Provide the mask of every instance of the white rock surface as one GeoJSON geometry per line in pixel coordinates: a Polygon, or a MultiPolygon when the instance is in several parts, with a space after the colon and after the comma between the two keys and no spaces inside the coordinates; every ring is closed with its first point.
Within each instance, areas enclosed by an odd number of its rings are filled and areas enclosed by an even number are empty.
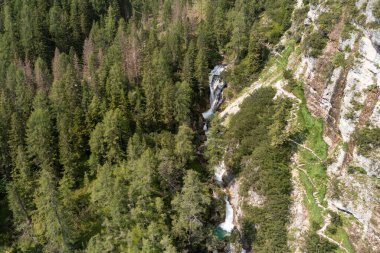
{"type": "Polygon", "coordinates": [[[374,111],[370,118],[370,120],[371,124],[377,127],[380,127],[380,100],[379,100],[376,105],[374,109],[374,111]]]}
{"type": "Polygon", "coordinates": [[[341,74],[342,68],[340,67],[335,69],[334,70],[332,76],[325,89],[321,100],[320,103],[321,107],[327,112],[331,109],[332,105],[331,104],[331,100],[334,90],[335,84],[338,79],[340,74],[341,74]]]}
{"type": "Polygon", "coordinates": [[[295,71],[295,77],[301,80],[302,76],[304,80],[312,79],[314,75],[313,71],[314,71],[316,60],[315,58],[303,56],[300,63],[295,71]]]}
{"type": "Polygon", "coordinates": [[[379,73],[378,67],[376,66],[379,58],[380,57],[373,45],[371,41],[368,37],[363,37],[359,43],[359,51],[362,56],[355,64],[355,66],[349,71],[342,101],[341,115],[339,123],[339,128],[341,132],[343,140],[348,143],[356,127],[357,120],[360,114],[361,109],[354,111],[354,119],[348,119],[347,117],[353,110],[353,102],[355,101],[360,104],[364,104],[368,88],[372,85],[379,85],[378,77],[379,73]]]}
{"type": "Polygon", "coordinates": [[[374,157],[369,158],[359,154],[356,148],[353,155],[353,165],[362,168],[366,171],[368,176],[374,176],[380,179],[380,150],[375,150],[377,151],[372,152],[374,157]]]}

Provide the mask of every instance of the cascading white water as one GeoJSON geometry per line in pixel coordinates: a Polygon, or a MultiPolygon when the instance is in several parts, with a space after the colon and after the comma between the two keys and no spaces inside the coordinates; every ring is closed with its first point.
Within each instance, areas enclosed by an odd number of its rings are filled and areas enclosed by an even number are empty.
{"type": "Polygon", "coordinates": [[[228,199],[227,195],[225,198],[226,206],[226,214],[225,221],[218,226],[221,228],[228,233],[229,233],[233,230],[234,226],[233,222],[234,218],[234,211],[232,207],[232,206],[228,200],[228,199]]]}
{"type": "Polygon", "coordinates": [[[209,110],[201,114],[206,121],[204,129],[207,131],[207,122],[219,107],[223,101],[223,93],[222,95],[223,90],[226,85],[226,83],[222,80],[220,76],[222,72],[226,69],[226,65],[218,65],[214,67],[214,69],[210,72],[209,77],[210,99],[210,106],[209,110]]]}
{"type": "Polygon", "coordinates": [[[216,181],[218,184],[222,184],[223,182],[223,177],[227,170],[226,171],[226,167],[224,161],[220,162],[216,167],[215,165],[214,172],[215,170],[214,175],[214,177],[216,181]]]}
{"type": "MultiPolygon", "coordinates": [[[[204,128],[207,132],[207,122],[219,107],[223,101],[223,90],[226,85],[225,81],[223,81],[220,75],[226,69],[226,65],[216,65],[210,73],[209,77],[210,97],[210,106],[209,110],[203,113],[202,115],[206,122],[204,128]]],[[[226,207],[226,214],[225,221],[218,226],[226,232],[229,233],[233,230],[234,226],[233,222],[234,220],[234,211],[231,204],[228,200],[228,197],[225,197],[226,207]]],[[[215,172],[214,176],[217,183],[222,184],[223,180],[223,176],[226,172],[226,168],[224,163],[222,160],[215,168],[215,172]]]]}
{"type": "MultiPolygon", "coordinates": [[[[210,108],[205,112],[201,114],[205,120],[204,130],[207,132],[208,129],[207,124],[210,119],[215,112],[223,102],[223,89],[225,88],[226,84],[222,79],[220,75],[226,69],[226,65],[216,65],[210,73],[209,77],[210,97],[210,108]]],[[[218,228],[223,230],[226,234],[231,233],[234,228],[234,211],[232,206],[228,199],[226,195],[224,199],[226,204],[226,212],[225,219],[223,223],[219,224],[218,228]]],[[[223,185],[223,177],[227,170],[224,161],[221,161],[214,169],[214,176],[215,180],[219,185],[223,185]]],[[[241,249],[241,253],[246,253],[246,249],[241,249]]],[[[218,252],[217,250],[213,252],[218,252]]]]}

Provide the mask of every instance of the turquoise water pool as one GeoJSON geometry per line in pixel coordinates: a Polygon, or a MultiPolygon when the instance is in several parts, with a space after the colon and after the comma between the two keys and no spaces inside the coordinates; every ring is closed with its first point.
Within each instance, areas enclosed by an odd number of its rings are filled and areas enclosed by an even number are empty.
{"type": "Polygon", "coordinates": [[[230,236],[230,233],[224,230],[220,227],[217,227],[214,232],[218,239],[222,240],[226,237],[230,236]]]}

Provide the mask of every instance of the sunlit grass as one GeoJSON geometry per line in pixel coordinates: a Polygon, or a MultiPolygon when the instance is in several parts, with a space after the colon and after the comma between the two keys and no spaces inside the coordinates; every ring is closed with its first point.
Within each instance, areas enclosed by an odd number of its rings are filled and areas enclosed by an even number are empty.
{"type": "Polygon", "coordinates": [[[322,210],[317,204],[314,199],[313,194],[314,190],[315,190],[313,186],[303,171],[300,171],[300,180],[306,191],[306,193],[304,201],[309,212],[310,222],[312,223],[314,222],[318,224],[322,224],[323,220],[322,214],[322,210]]]}
{"type": "MultiPolygon", "coordinates": [[[[336,233],[334,234],[328,233],[329,236],[338,242],[342,243],[343,246],[350,252],[354,253],[355,251],[355,250],[352,245],[346,232],[342,227],[338,227],[336,233]]],[[[348,226],[354,221],[351,221],[348,217],[342,216],[341,216],[344,226],[348,226]]],[[[340,248],[338,252],[347,252],[345,251],[341,249],[340,248]]]]}
{"type": "Polygon", "coordinates": [[[326,169],[324,163],[327,158],[327,145],[322,138],[323,134],[323,125],[322,121],[311,116],[309,112],[304,103],[302,103],[300,107],[299,116],[299,122],[305,129],[306,134],[304,144],[309,148],[314,151],[318,158],[308,150],[304,149],[300,149],[299,152],[300,162],[305,165],[305,169],[308,173],[316,187],[317,195],[319,200],[322,205],[325,205],[324,199],[326,192],[327,176],[326,169]]]}
{"type": "MultiPolygon", "coordinates": [[[[304,164],[303,168],[308,174],[313,183],[313,185],[303,171],[300,171],[300,179],[306,191],[305,202],[306,206],[309,211],[310,219],[311,223],[315,222],[321,227],[323,224],[323,215],[326,215],[325,211],[318,206],[313,196],[313,192],[317,192],[316,196],[317,196],[321,205],[327,207],[325,197],[327,190],[327,185],[328,179],[325,165],[328,154],[327,155],[328,146],[323,139],[323,124],[322,120],[316,118],[311,115],[307,108],[303,90],[301,85],[292,88],[292,92],[302,100],[298,116],[299,122],[304,129],[305,130],[304,143],[307,147],[314,151],[319,158],[306,149],[300,149],[298,150],[300,164],[304,164]]],[[[333,235],[329,234],[335,241],[341,242],[344,247],[351,252],[355,252],[346,232],[342,227],[338,227],[336,234],[333,235]]],[[[345,225],[349,225],[346,217],[341,217],[345,225]]],[[[346,252],[339,248],[336,252],[346,252]]]]}

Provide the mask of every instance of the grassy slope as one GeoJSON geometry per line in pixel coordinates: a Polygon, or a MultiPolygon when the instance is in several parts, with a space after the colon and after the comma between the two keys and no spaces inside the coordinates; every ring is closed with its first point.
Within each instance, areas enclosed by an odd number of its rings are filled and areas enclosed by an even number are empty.
{"type": "MultiPolygon", "coordinates": [[[[305,164],[304,168],[310,177],[307,177],[304,172],[301,171],[300,176],[301,181],[306,191],[305,202],[309,212],[311,224],[318,224],[319,226],[323,226],[323,212],[325,212],[316,202],[313,196],[313,192],[317,192],[317,196],[321,204],[325,207],[328,207],[325,198],[328,179],[324,163],[327,161],[327,145],[323,139],[323,123],[321,119],[314,118],[307,109],[304,94],[301,86],[298,86],[293,88],[292,92],[301,99],[302,103],[300,107],[298,118],[300,123],[305,129],[306,134],[304,144],[311,149],[321,158],[322,162],[320,161],[308,151],[304,149],[300,149],[298,152],[300,163],[305,164]],[[314,181],[314,185],[310,182],[309,178],[314,181]]],[[[349,240],[348,236],[344,229],[340,228],[339,227],[335,235],[327,234],[338,242],[342,242],[343,246],[351,252],[355,252],[352,245],[349,240]]],[[[344,224],[348,225],[348,221],[346,217],[342,216],[344,224]]],[[[338,249],[337,252],[346,252],[341,249],[338,249]]]]}

